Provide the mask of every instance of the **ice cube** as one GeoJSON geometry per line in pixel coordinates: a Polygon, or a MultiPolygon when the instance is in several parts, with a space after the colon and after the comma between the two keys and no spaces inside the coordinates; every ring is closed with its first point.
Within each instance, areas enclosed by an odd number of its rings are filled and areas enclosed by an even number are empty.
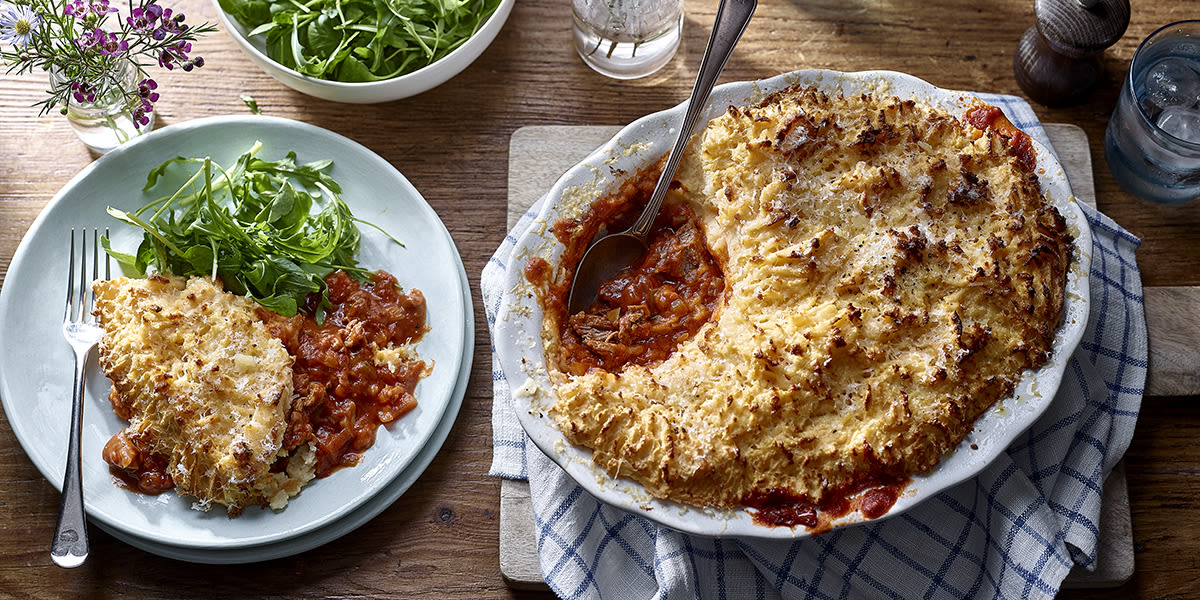
{"type": "Polygon", "coordinates": [[[1146,91],[1145,99],[1151,104],[1160,108],[1165,108],[1173,106],[1190,107],[1200,104],[1200,74],[1195,70],[1199,65],[1189,60],[1176,57],[1168,57],[1151,66],[1144,76],[1146,91]]]}
{"type": "Polygon", "coordinates": [[[1170,106],[1163,109],[1156,122],[1157,126],[1165,132],[1179,139],[1193,143],[1200,143],[1200,110],[1193,109],[1176,106],[1170,106]]]}
{"type": "Polygon", "coordinates": [[[1139,103],[1142,111],[1150,121],[1157,121],[1158,117],[1163,109],[1151,95],[1147,95],[1142,97],[1139,103]]]}

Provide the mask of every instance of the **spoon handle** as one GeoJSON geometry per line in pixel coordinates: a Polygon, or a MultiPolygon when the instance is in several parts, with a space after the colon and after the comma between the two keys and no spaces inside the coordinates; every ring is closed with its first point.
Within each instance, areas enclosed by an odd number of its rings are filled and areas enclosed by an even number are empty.
{"type": "Polygon", "coordinates": [[[716,15],[714,24],[685,113],[683,122],[649,202],[629,232],[645,240],[678,166],[680,159],[718,77],[724,68],[733,50],[747,26],[756,8],[757,0],[721,0],[716,15]]]}

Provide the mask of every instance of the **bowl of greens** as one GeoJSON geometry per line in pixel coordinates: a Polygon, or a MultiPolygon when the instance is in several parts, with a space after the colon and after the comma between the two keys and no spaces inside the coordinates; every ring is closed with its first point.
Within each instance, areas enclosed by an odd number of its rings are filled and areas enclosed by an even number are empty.
{"type": "Polygon", "coordinates": [[[331,101],[362,104],[384,102],[416,95],[442,84],[469,66],[493,41],[509,15],[515,0],[318,0],[214,0],[221,23],[253,63],[284,84],[305,94],[331,101]]]}

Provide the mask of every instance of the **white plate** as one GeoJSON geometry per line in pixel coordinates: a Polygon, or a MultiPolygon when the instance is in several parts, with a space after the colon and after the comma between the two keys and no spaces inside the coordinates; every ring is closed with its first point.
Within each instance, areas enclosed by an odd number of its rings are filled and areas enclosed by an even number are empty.
{"type": "Polygon", "coordinates": [[[363,227],[359,259],[363,267],[389,270],[404,287],[421,289],[427,300],[430,331],[417,346],[419,354],[434,365],[432,374],[417,386],[418,408],[378,432],[375,444],[357,465],[311,483],[280,513],[253,507],[231,520],[220,507],[206,513],[191,509],[191,502],[172,492],[152,497],[116,487],[101,456],[103,444],[126,424],[112,412],[107,396],[109,384],[92,359],[86,389],[82,450],[85,504],[89,517],[107,529],[155,543],[194,549],[227,549],[277,543],[325,527],[368,503],[411,465],[444,421],[454,421],[461,398],[462,364],[469,359],[467,329],[472,327],[470,302],[459,255],[444,225],[411,184],[391,165],[365,147],[327,130],[291,120],[259,116],[205,118],[167,127],[114,150],[85,168],[50,201],[18,246],[0,293],[0,399],[16,436],[33,463],[52,484],[61,489],[69,415],[72,355],[60,332],[68,255],[68,232],[71,227],[110,227],[115,246],[131,251],[140,240],[139,232],[105,214],[106,205],[133,210],[163,191],[142,192],[147,172],[172,156],[211,156],[218,164],[229,165],[256,141],[264,142],[261,158],[274,159],[294,150],[301,162],[330,158],[335,162],[330,173],[343,187],[343,197],[356,216],[380,226],[407,245],[401,248],[370,227],[363,227]]]}
{"type": "MultiPolygon", "coordinates": [[[[791,539],[810,535],[806,528],[759,526],[747,511],[702,509],[651,498],[641,485],[627,479],[613,479],[592,463],[590,450],[569,444],[547,413],[555,396],[546,372],[541,337],[542,310],[523,277],[523,266],[531,256],[542,256],[556,266],[564,249],[549,226],[559,218],[557,202],[575,188],[604,192],[624,173],[634,173],[668,152],[685,109],[682,105],[638,119],[568,172],[547,192],[546,201],[530,229],[520,236],[507,270],[506,293],[497,314],[494,344],[503,371],[514,391],[515,410],[522,426],[536,445],[593,495],[606,502],[684,532],[704,535],[791,539]]],[[[1039,370],[1025,373],[1012,398],[1003,400],[979,418],[962,444],[931,471],[915,477],[885,517],[897,515],[950,486],[979,473],[1043,413],[1053,399],[1067,363],[1082,335],[1088,315],[1091,236],[1087,221],[1072,196],[1065,175],[1051,151],[1035,142],[1042,190],[1063,215],[1076,242],[1075,259],[1069,272],[1063,322],[1057,332],[1050,361],[1039,370]]],[[[827,91],[851,95],[866,92],[885,93],[921,101],[960,115],[979,102],[971,93],[943,90],[908,75],[884,71],[845,73],[821,70],[791,72],[766,80],[726,84],[715,88],[702,123],[723,113],[727,106],[748,104],[793,83],[806,83],[827,91]]],[[[863,516],[856,512],[834,521],[834,528],[863,521],[863,516]]]]}

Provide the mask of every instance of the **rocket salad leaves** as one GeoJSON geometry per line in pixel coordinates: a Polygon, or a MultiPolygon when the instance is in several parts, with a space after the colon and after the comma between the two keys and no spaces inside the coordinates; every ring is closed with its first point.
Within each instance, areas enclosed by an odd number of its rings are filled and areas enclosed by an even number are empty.
{"type": "Polygon", "coordinates": [[[109,207],[108,214],[144,230],[143,239],[135,255],[114,252],[105,238],[104,250],[141,277],[151,269],[180,276],[215,275],[233,293],[244,295],[285,316],[294,315],[312,292],[322,295],[316,316],[319,321],[329,304],[323,275],[338,268],[360,277],[366,274],[355,259],[361,237],[356,223],[367,223],[354,217],[340,196],[342,187],[326,173],[333,161],[325,160],[298,165],[294,151],[277,161],[268,161],[255,157],[263,145],[258,141],[227,170],[207,158],[171,158],[149,172],[145,190],[150,190],[181,167],[199,165],[180,189],[131,212],[109,207]]]}
{"type": "Polygon", "coordinates": [[[346,82],[362,82],[382,80],[409,73],[433,63],[457,48],[478,31],[500,4],[497,0],[218,0],[222,9],[249,30],[248,37],[265,34],[265,51],[270,58],[296,71],[316,78],[346,82]]]}

